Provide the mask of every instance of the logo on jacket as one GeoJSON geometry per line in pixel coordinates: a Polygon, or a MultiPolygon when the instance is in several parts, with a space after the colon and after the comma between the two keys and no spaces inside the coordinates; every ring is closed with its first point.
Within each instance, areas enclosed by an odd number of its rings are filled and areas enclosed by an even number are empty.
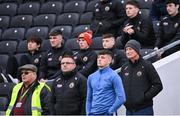
{"type": "Polygon", "coordinates": [[[143,74],[141,73],[143,72],[139,71],[137,72],[137,76],[141,77],[140,76],[143,74]]]}
{"type": "Polygon", "coordinates": [[[72,81],[69,85],[69,88],[73,88],[74,87],[74,83],[72,81]]]}
{"type": "Polygon", "coordinates": [[[107,5],[105,8],[105,11],[109,11],[110,9],[109,5],[108,7],[107,5]]]}
{"type": "Polygon", "coordinates": [[[164,22],[163,25],[166,26],[168,25],[168,22],[164,22]]]}
{"type": "Polygon", "coordinates": [[[62,84],[57,84],[57,88],[61,88],[62,86],[62,84]]]}
{"type": "Polygon", "coordinates": [[[39,59],[37,57],[34,61],[34,63],[39,63],[39,59]]]}
{"type": "Polygon", "coordinates": [[[95,12],[99,12],[99,9],[95,9],[95,12]]]}
{"type": "Polygon", "coordinates": [[[52,61],[52,60],[51,56],[49,59],[48,57],[48,61],[52,61]]]}
{"type": "Polygon", "coordinates": [[[176,28],[180,25],[177,23],[175,23],[174,26],[176,28]]]}
{"type": "Polygon", "coordinates": [[[129,73],[127,72],[126,71],[125,76],[129,76],[129,73]]]}
{"type": "Polygon", "coordinates": [[[62,60],[62,56],[60,56],[59,59],[60,62],[62,60]]]}
{"type": "Polygon", "coordinates": [[[88,59],[88,57],[84,57],[83,60],[84,61],[86,62],[88,59]]]}

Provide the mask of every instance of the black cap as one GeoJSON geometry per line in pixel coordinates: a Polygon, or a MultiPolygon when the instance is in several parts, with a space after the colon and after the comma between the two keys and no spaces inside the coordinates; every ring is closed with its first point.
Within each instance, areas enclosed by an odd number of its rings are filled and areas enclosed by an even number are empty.
{"type": "Polygon", "coordinates": [[[177,4],[179,4],[179,0],[166,0],[166,4],[173,3],[176,5],[177,4]]]}
{"type": "Polygon", "coordinates": [[[134,49],[139,55],[140,53],[141,46],[139,42],[133,39],[130,40],[126,43],[125,48],[128,47],[132,47],[130,48],[134,49]]]}

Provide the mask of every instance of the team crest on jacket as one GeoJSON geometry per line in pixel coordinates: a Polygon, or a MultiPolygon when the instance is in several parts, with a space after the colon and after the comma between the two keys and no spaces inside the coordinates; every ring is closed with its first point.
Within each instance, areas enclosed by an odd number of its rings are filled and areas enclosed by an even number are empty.
{"type": "Polygon", "coordinates": [[[164,22],[163,25],[166,26],[168,25],[168,22],[164,22]]]}
{"type": "Polygon", "coordinates": [[[86,62],[88,59],[88,57],[84,57],[83,60],[84,61],[86,62]]]}
{"type": "Polygon", "coordinates": [[[60,62],[62,60],[62,56],[60,56],[59,59],[60,62]]]}
{"type": "Polygon", "coordinates": [[[37,57],[34,61],[34,63],[38,63],[39,61],[39,59],[37,57]]]}
{"type": "Polygon", "coordinates": [[[140,76],[143,74],[141,73],[143,72],[139,71],[137,72],[137,76],[141,77],[140,76]]]}
{"type": "Polygon", "coordinates": [[[177,23],[175,23],[174,26],[176,28],[180,25],[177,23]]]}
{"type": "Polygon", "coordinates": [[[108,7],[107,5],[105,8],[105,11],[109,11],[110,9],[109,5],[108,7]]]}
{"type": "Polygon", "coordinates": [[[73,88],[74,87],[74,83],[72,81],[69,85],[69,88],[73,88]]]}
{"type": "Polygon", "coordinates": [[[62,84],[57,84],[57,88],[61,88],[62,86],[62,84]]]}

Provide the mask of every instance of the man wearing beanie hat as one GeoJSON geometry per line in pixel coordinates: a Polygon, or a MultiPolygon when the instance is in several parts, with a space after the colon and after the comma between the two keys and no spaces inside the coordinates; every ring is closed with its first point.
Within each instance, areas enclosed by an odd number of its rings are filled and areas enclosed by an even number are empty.
{"type": "Polygon", "coordinates": [[[145,60],[140,56],[139,52],[141,47],[140,43],[135,40],[130,40],[126,43],[125,48],[126,55],[129,60],[129,61],[122,66],[120,74],[121,77],[123,82],[126,95],[126,103],[125,101],[126,113],[128,115],[152,115],[154,114],[153,107],[153,99],[162,89],[163,88],[162,85],[160,78],[156,70],[150,61],[145,60]]]}
{"type": "Polygon", "coordinates": [[[74,58],[76,59],[78,68],[80,72],[81,73],[86,77],[87,77],[97,69],[96,60],[97,56],[95,52],[96,51],[93,51],[90,47],[92,44],[92,36],[93,38],[92,32],[93,31],[89,30],[88,31],[80,33],[80,34],[77,39],[78,44],[79,44],[80,49],[76,54],[75,52],[74,58]]]}
{"type": "MultiPolygon", "coordinates": [[[[159,33],[157,35],[157,40],[155,45],[155,49],[157,49],[165,46],[180,39],[180,21],[179,4],[179,0],[167,0],[166,3],[166,7],[168,14],[168,16],[162,18],[162,20],[160,22],[159,33]]],[[[180,50],[180,45],[178,45],[166,51],[165,52],[162,56],[163,57],[167,56],[179,50],[180,50]]]]}
{"type": "Polygon", "coordinates": [[[37,79],[37,68],[35,65],[31,64],[28,64],[21,66],[18,70],[20,74],[22,82],[15,85],[12,91],[11,99],[8,107],[6,113],[7,116],[10,115],[34,115],[32,116],[39,115],[50,115],[51,113],[50,93],[51,90],[50,89],[45,83],[40,83],[37,79]]]}

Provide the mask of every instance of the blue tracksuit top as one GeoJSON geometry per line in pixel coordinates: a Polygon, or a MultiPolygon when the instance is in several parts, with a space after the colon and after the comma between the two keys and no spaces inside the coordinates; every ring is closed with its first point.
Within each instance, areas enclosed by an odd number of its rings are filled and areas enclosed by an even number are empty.
{"type": "Polygon", "coordinates": [[[116,112],[119,107],[125,102],[125,94],[121,78],[116,72],[109,67],[105,67],[107,68],[99,69],[88,77],[87,86],[87,92],[86,107],[86,111],[87,115],[90,114],[102,114],[106,113],[111,114],[114,112],[116,112]]]}

